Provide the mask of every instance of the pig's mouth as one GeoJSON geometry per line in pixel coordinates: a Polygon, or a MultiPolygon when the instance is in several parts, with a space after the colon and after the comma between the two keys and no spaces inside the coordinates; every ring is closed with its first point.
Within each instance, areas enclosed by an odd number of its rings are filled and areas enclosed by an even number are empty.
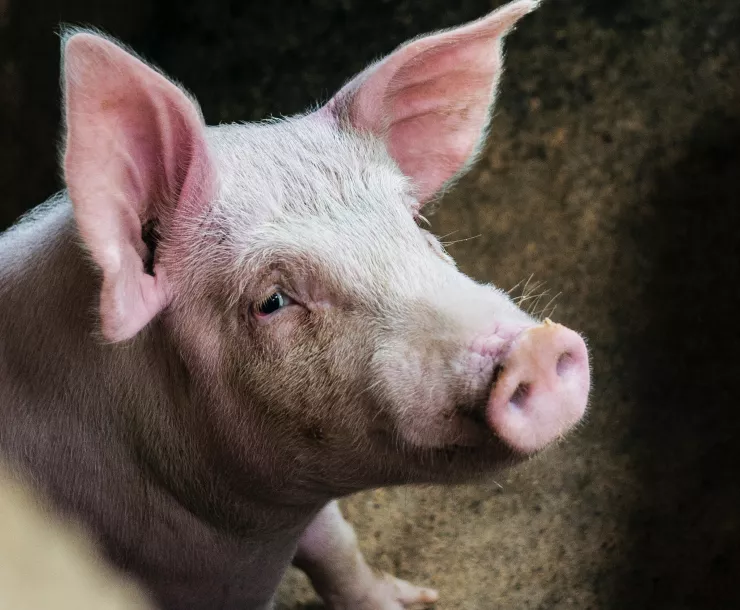
{"type": "Polygon", "coordinates": [[[467,433],[461,438],[453,440],[432,450],[441,455],[451,465],[456,464],[483,468],[490,471],[491,462],[498,465],[502,462],[511,463],[518,461],[525,456],[513,450],[490,426],[486,418],[486,410],[488,403],[488,392],[486,395],[458,405],[455,409],[455,417],[461,421],[467,433]]]}
{"type": "Polygon", "coordinates": [[[450,473],[460,481],[465,480],[474,481],[484,478],[494,472],[514,465],[529,457],[512,449],[509,445],[501,440],[486,424],[484,418],[473,415],[473,419],[480,428],[485,437],[481,442],[474,444],[463,444],[453,443],[431,450],[436,457],[433,463],[444,464],[450,473]]]}
{"type": "Polygon", "coordinates": [[[487,399],[481,398],[462,403],[451,409],[451,417],[442,417],[443,425],[458,428],[457,424],[464,424],[464,429],[459,434],[453,435],[434,446],[430,445],[427,435],[420,435],[415,438],[403,433],[395,425],[377,426],[370,435],[387,458],[393,457],[399,468],[399,481],[419,483],[458,483],[483,481],[493,473],[521,462],[527,456],[516,451],[488,426],[485,415],[487,399]]]}
{"type": "Polygon", "coordinates": [[[471,438],[467,439],[463,442],[458,441],[451,443],[452,446],[464,448],[473,448],[485,444],[495,434],[488,425],[485,414],[488,399],[486,397],[458,405],[455,409],[456,415],[465,423],[466,427],[474,432],[471,438]]]}
{"type": "MultiPolygon", "coordinates": [[[[488,402],[488,392],[485,396],[459,405],[456,408],[457,413],[462,417],[470,421],[481,430],[490,434],[491,431],[487,423],[485,414],[488,402]]],[[[494,372],[493,384],[491,386],[491,391],[496,382],[496,372],[494,372]]]]}
{"type": "Polygon", "coordinates": [[[486,397],[459,405],[456,409],[458,416],[465,422],[468,429],[474,430],[474,434],[463,440],[454,441],[440,448],[446,454],[452,457],[459,455],[484,455],[491,451],[495,451],[498,455],[502,449],[513,458],[519,454],[513,451],[505,441],[491,427],[486,418],[486,410],[488,403],[488,398],[486,397]]]}
{"type": "Polygon", "coordinates": [[[474,430],[477,442],[451,443],[452,448],[466,449],[470,450],[493,442],[507,444],[491,426],[486,414],[490,400],[490,396],[495,390],[498,380],[505,368],[500,362],[495,365],[487,391],[479,397],[457,405],[455,410],[459,417],[466,422],[467,427],[474,430]]]}

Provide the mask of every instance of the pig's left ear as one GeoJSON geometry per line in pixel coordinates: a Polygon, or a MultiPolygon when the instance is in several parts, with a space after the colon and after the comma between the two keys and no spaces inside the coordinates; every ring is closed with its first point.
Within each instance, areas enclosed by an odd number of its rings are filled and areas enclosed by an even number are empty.
{"type": "Polygon", "coordinates": [[[413,181],[419,203],[423,205],[465,169],[475,158],[488,125],[492,106],[502,70],[502,40],[519,19],[537,7],[539,0],[517,0],[502,7],[482,19],[464,26],[415,40],[401,47],[354,78],[336,94],[324,108],[338,119],[348,121],[355,129],[368,131],[384,139],[389,152],[404,173],[413,181]]]}
{"type": "Polygon", "coordinates": [[[64,157],[64,173],[80,234],[103,275],[100,299],[100,315],[103,336],[110,341],[121,341],[134,336],[170,302],[170,292],[165,272],[155,257],[152,274],[147,273],[149,252],[142,235],[142,226],[152,222],[165,229],[179,216],[193,214],[206,200],[214,171],[208,157],[203,119],[197,105],[175,84],[111,41],[91,33],[78,33],[66,38],[63,49],[64,63],[63,75],[66,106],[66,145],[64,157]]]}

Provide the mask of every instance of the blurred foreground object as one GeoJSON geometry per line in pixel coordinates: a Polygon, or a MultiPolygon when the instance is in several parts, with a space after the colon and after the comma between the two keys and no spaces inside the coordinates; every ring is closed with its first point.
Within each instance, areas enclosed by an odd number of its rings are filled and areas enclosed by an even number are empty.
{"type": "Polygon", "coordinates": [[[135,585],[108,566],[83,530],[51,514],[38,495],[17,476],[4,466],[0,466],[0,609],[9,610],[153,610],[153,607],[135,585]]]}

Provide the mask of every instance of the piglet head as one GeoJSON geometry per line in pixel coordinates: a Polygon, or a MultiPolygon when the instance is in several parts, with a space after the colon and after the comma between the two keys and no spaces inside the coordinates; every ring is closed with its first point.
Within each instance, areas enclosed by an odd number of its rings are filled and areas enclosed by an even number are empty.
{"type": "Polygon", "coordinates": [[[176,86],[113,43],[84,33],[67,41],[68,85],[66,174],[82,236],[104,275],[100,313],[106,338],[115,341],[132,337],[156,315],[184,363],[208,411],[210,445],[233,472],[258,472],[276,489],[333,495],[380,484],[456,480],[477,476],[519,457],[531,455],[567,433],[583,416],[590,390],[588,353],[580,335],[556,323],[532,319],[494,286],[479,284],[459,271],[438,240],[423,227],[423,206],[446,190],[474,160],[484,138],[502,70],[502,41],[518,20],[537,6],[535,0],[518,0],[469,25],[412,40],[355,77],[317,111],[280,121],[205,128],[194,102],[176,86]],[[156,221],[160,234],[152,274],[146,271],[147,248],[141,236],[147,221],[156,221]]]}

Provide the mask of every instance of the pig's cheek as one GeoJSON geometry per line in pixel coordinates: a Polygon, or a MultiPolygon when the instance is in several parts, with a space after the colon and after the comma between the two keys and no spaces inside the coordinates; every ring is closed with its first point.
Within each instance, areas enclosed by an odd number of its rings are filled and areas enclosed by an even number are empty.
{"type": "Polygon", "coordinates": [[[485,393],[486,397],[492,382],[495,364],[498,359],[498,353],[504,349],[486,353],[480,353],[470,350],[462,356],[454,361],[451,368],[452,372],[452,378],[456,381],[457,393],[457,403],[462,404],[469,404],[480,400],[481,393],[485,393]]]}
{"type": "Polygon", "coordinates": [[[268,318],[253,320],[252,329],[255,340],[273,353],[278,352],[282,354],[287,353],[297,339],[304,322],[305,310],[297,306],[291,306],[290,310],[281,311],[268,318]]]}
{"type": "Polygon", "coordinates": [[[435,378],[439,376],[439,370],[413,358],[377,358],[375,366],[381,366],[383,380],[379,385],[390,426],[395,429],[409,445],[420,448],[438,447],[453,442],[463,433],[456,418],[452,417],[452,406],[446,393],[435,378]]]}

